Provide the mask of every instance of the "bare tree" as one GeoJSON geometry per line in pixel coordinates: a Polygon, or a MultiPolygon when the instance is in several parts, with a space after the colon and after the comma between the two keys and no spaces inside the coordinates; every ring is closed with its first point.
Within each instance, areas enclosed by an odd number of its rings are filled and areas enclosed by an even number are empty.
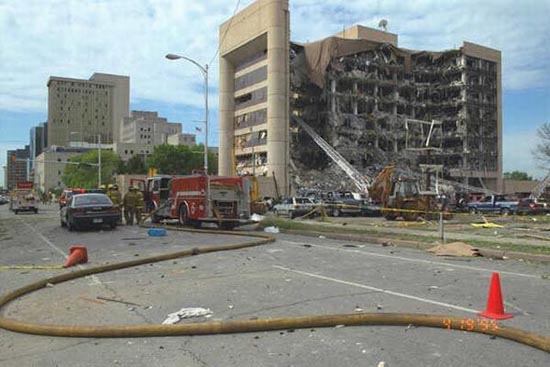
{"type": "Polygon", "coordinates": [[[539,163],[541,167],[545,168],[550,169],[550,123],[544,123],[537,129],[537,134],[539,138],[539,142],[533,152],[534,157],[539,163]]]}

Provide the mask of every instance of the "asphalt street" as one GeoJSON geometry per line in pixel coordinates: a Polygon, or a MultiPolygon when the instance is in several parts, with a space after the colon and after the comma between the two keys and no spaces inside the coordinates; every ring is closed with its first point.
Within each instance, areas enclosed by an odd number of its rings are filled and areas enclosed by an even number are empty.
{"type": "MultiPolygon", "coordinates": [[[[189,319],[184,322],[364,312],[396,312],[444,314],[478,319],[476,312],[485,308],[491,272],[500,272],[506,310],[515,314],[514,318],[499,323],[550,336],[550,265],[507,260],[440,258],[415,249],[279,234],[276,242],[253,248],[195,256],[96,275],[45,288],[10,304],[3,313],[7,317],[33,322],[84,325],[161,324],[168,314],[185,307],[202,307],[212,309],[212,318],[189,319]],[[127,302],[112,302],[104,298],[127,302]]],[[[389,366],[549,366],[550,356],[546,353],[511,341],[463,331],[425,328],[359,326],[277,331],[208,336],[141,338],[67,338],[26,335],[0,330],[0,366],[377,366],[382,360],[389,366]]],[[[0,207],[0,294],[39,279],[71,270],[45,269],[24,269],[8,270],[2,266],[25,265],[58,265],[63,263],[71,246],[84,245],[88,248],[89,263],[81,266],[87,267],[208,245],[242,242],[244,238],[224,235],[171,232],[165,237],[149,237],[145,228],[122,226],[114,230],[89,230],[75,233],[59,226],[58,210],[54,205],[41,208],[39,214],[12,214],[5,205],[0,207]]]]}

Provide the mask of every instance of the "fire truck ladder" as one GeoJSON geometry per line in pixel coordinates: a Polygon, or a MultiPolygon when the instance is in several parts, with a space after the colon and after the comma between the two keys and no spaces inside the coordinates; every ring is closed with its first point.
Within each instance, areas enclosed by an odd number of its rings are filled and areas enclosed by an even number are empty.
{"type": "Polygon", "coordinates": [[[329,144],[310,127],[307,123],[297,116],[293,116],[294,119],[325,153],[347,174],[354,183],[360,192],[368,193],[369,183],[360,172],[356,169],[339,153],[329,144]]]}
{"type": "Polygon", "coordinates": [[[530,198],[535,199],[533,198],[538,198],[545,190],[550,184],[550,171],[549,171],[546,177],[541,181],[538,184],[533,190],[530,195],[530,198]]]}

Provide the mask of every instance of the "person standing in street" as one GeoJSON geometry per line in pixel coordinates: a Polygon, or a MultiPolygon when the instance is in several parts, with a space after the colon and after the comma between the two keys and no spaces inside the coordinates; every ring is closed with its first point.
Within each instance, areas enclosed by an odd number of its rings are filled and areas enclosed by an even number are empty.
{"type": "Polygon", "coordinates": [[[136,211],[136,195],[135,190],[133,186],[130,186],[128,191],[125,195],[123,200],[124,214],[126,222],[126,225],[133,225],[135,213],[136,211]]]}
{"type": "Polygon", "coordinates": [[[143,193],[138,189],[140,188],[135,187],[136,200],[135,201],[136,205],[135,206],[135,211],[136,221],[138,225],[141,224],[142,220],[142,215],[144,208],[144,197],[143,193]]]}

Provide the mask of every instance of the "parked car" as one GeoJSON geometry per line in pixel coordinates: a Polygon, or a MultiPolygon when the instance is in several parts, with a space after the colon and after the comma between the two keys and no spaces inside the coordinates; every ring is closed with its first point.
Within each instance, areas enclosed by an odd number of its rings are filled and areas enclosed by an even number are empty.
{"type": "Polygon", "coordinates": [[[507,199],[504,195],[490,195],[479,201],[471,202],[467,204],[469,212],[473,214],[478,213],[491,213],[498,214],[507,215],[515,213],[517,208],[518,202],[507,199]]]}
{"type": "Polygon", "coordinates": [[[363,207],[366,202],[366,195],[364,199],[359,196],[359,199],[352,192],[327,192],[324,200],[324,204],[327,209],[328,213],[332,216],[337,217],[345,215],[358,216],[363,214],[363,207]]]}
{"type": "Polygon", "coordinates": [[[316,205],[312,199],[305,197],[291,197],[283,200],[281,203],[274,205],[273,209],[275,216],[287,216],[293,218],[303,215],[313,210],[316,205]]]}
{"type": "Polygon", "coordinates": [[[69,231],[85,227],[100,227],[104,225],[109,225],[112,229],[116,228],[117,224],[121,219],[121,213],[120,209],[114,207],[112,202],[105,194],[93,193],[79,194],[71,195],[66,204],[60,210],[61,227],[67,227],[69,231]]]}
{"type": "Polygon", "coordinates": [[[546,213],[546,209],[545,205],[541,202],[537,202],[536,199],[525,198],[519,200],[517,206],[516,213],[522,215],[537,215],[546,213]]]}
{"type": "Polygon", "coordinates": [[[0,195],[0,205],[3,205],[8,203],[9,201],[8,197],[4,195],[0,195]]]}

